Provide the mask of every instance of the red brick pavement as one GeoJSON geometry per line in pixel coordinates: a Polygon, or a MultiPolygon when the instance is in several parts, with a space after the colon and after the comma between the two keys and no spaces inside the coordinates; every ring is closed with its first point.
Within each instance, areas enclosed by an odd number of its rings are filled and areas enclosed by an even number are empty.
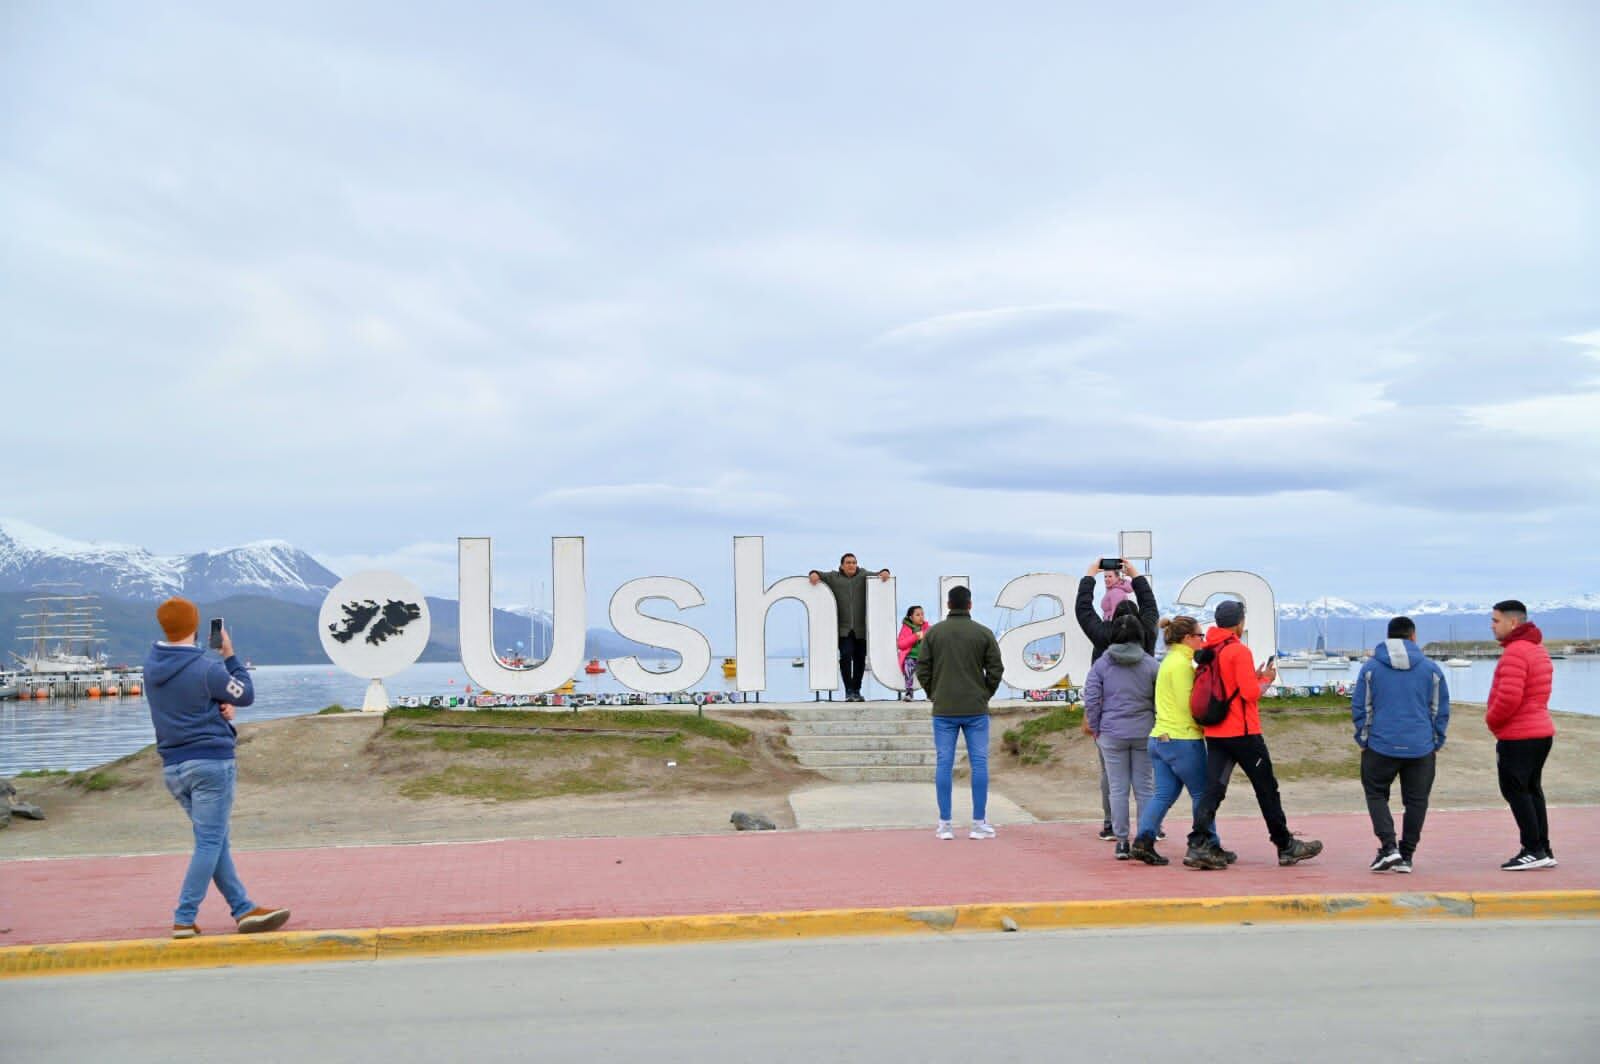
{"type": "MultiPolygon", "coordinates": [[[[1507,810],[1432,812],[1413,876],[1375,875],[1366,870],[1375,846],[1365,815],[1317,815],[1294,818],[1294,830],[1328,844],[1322,857],[1297,867],[1279,868],[1258,817],[1224,817],[1219,828],[1241,861],[1223,873],[1113,861],[1111,845],[1094,839],[1095,824],[1055,823],[1003,828],[996,840],[940,842],[928,830],[789,832],[664,837],[512,840],[498,842],[263,851],[234,855],[255,902],[294,909],[290,929],[321,929],[966,903],[1315,893],[1600,889],[1600,806],[1552,809],[1552,834],[1561,865],[1550,870],[1506,874],[1497,865],[1516,850],[1515,827],[1507,810]]],[[[187,855],[0,861],[0,945],[166,936],[187,855]]],[[[226,908],[213,890],[200,910],[200,927],[211,934],[233,930],[226,908]]],[[[1174,859],[1182,854],[1176,835],[1162,847],[1174,859]]]]}

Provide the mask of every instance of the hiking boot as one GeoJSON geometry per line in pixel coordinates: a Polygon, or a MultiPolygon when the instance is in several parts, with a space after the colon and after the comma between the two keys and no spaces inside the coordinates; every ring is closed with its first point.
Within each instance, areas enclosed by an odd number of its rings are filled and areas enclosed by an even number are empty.
{"type": "Polygon", "coordinates": [[[953,827],[951,822],[946,820],[940,820],[936,829],[936,838],[940,840],[953,840],[954,836],[953,827]]]}
{"type": "Polygon", "coordinates": [[[1187,867],[1204,870],[1225,870],[1229,864],[1220,853],[1206,846],[1198,847],[1190,845],[1182,862],[1187,867]]]}
{"type": "Polygon", "coordinates": [[[1507,871],[1528,870],[1552,867],[1555,859],[1546,856],[1543,852],[1535,852],[1523,849],[1516,856],[1501,864],[1501,869],[1507,871]]]}
{"type": "Polygon", "coordinates": [[[976,840],[992,839],[996,837],[996,829],[985,820],[974,820],[968,838],[976,840]]]}
{"type": "Polygon", "coordinates": [[[1323,844],[1317,840],[1304,841],[1297,839],[1292,839],[1288,845],[1279,848],[1278,857],[1280,866],[1289,866],[1315,857],[1322,852],[1323,844]]]}
{"type": "Polygon", "coordinates": [[[1102,841],[1116,841],[1116,836],[1112,826],[1109,822],[1105,822],[1099,832],[1097,838],[1102,841]]]}
{"type": "Polygon", "coordinates": [[[238,931],[245,934],[275,931],[283,926],[290,918],[290,911],[286,909],[273,909],[259,906],[237,919],[238,931]]]}
{"type": "Polygon", "coordinates": [[[1132,858],[1153,866],[1162,866],[1170,863],[1168,859],[1157,852],[1154,847],[1154,841],[1151,837],[1141,835],[1133,840],[1130,850],[1132,858]]]}
{"type": "Polygon", "coordinates": [[[200,936],[200,932],[196,924],[174,924],[172,931],[172,938],[177,939],[186,939],[200,936]]]}
{"type": "Polygon", "coordinates": [[[1130,860],[1131,856],[1130,845],[1126,840],[1117,840],[1114,852],[1115,859],[1119,861],[1125,861],[1130,860]]]}
{"type": "Polygon", "coordinates": [[[1379,848],[1375,857],[1369,866],[1369,870],[1376,873],[1391,870],[1396,865],[1403,861],[1403,857],[1397,849],[1385,846],[1379,848]]]}
{"type": "Polygon", "coordinates": [[[1213,844],[1210,848],[1213,852],[1221,856],[1227,865],[1231,865],[1237,862],[1238,856],[1236,852],[1222,848],[1218,845],[1213,844]]]}

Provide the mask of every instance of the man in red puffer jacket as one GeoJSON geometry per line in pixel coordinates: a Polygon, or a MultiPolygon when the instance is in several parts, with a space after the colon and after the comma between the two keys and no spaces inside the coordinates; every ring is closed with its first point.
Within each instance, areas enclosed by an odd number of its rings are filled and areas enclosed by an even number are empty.
{"type": "Polygon", "coordinates": [[[1528,621],[1526,606],[1519,600],[1505,600],[1492,607],[1491,628],[1504,649],[1493,676],[1485,722],[1497,739],[1497,764],[1500,789],[1516,820],[1521,838],[1521,852],[1501,865],[1501,869],[1511,871],[1554,867],[1557,863],[1550,846],[1545,797],[1542,788],[1542,769],[1552,749],[1555,730],[1549,710],[1553,668],[1539,629],[1528,621]]]}

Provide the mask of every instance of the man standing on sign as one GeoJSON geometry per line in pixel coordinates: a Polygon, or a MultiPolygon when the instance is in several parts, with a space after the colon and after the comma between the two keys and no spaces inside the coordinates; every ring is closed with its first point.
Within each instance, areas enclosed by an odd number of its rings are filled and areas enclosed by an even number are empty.
{"type": "Polygon", "coordinates": [[[1000,650],[993,632],[971,618],[971,593],[964,585],[951,588],[947,597],[948,617],[930,628],[923,640],[916,670],[918,681],[932,701],[933,732],[936,746],[936,793],[939,815],[936,837],[942,840],[953,839],[952,816],[953,766],[958,735],[964,736],[971,774],[973,821],[969,837],[976,840],[994,838],[995,830],[986,820],[990,720],[989,701],[1000,685],[1004,670],[1000,650]]]}
{"type": "Polygon", "coordinates": [[[829,587],[835,598],[837,613],[840,667],[847,701],[865,701],[861,691],[865,671],[867,622],[867,578],[875,576],[886,582],[890,577],[890,570],[870,571],[861,569],[854,554],[846,552],[841,558],[838,570],[825,572],[811,570],[808,581],[813,585],[824,583],[829,587]]]}
{"type": "Polygon", "coordinates": [[[213,880],[225,899],[241,933],[274,931],[288,922],[290,911],[254,905],[234,868],[229,845],[230,819],[236,784],[234,706],[248,706],[254,699],[250,674],[235,655],[229,634],[216,621],[215,644],[222,660],[207,659],[205,649],[195,644],[200,615],[194,603],[182,598],[170,598],[155,611],[166,639],[154,642],[144,663],[145,691],[162,761],[165,785],[193,822],[194,848],[174,915],[173,938],[186,939],[201,934],[196,922],[198,909],[213,880]]]}

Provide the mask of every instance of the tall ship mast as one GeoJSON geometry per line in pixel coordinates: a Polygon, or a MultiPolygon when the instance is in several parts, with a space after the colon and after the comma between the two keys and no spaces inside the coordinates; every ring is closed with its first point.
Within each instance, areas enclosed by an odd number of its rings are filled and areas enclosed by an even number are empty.
{"type": "Polygon", "coordinates": [[[68,583],[46,583],[34,587],[39,594],[26,600],[32,611],[21,615],[16,639],[25,647],[23,654],[11,653],[20,668],[27,673],[55,675],[104,671],[107,667],[103,646],[106,634],[96,596],[80,592],[80,585],[68,583]]]}

